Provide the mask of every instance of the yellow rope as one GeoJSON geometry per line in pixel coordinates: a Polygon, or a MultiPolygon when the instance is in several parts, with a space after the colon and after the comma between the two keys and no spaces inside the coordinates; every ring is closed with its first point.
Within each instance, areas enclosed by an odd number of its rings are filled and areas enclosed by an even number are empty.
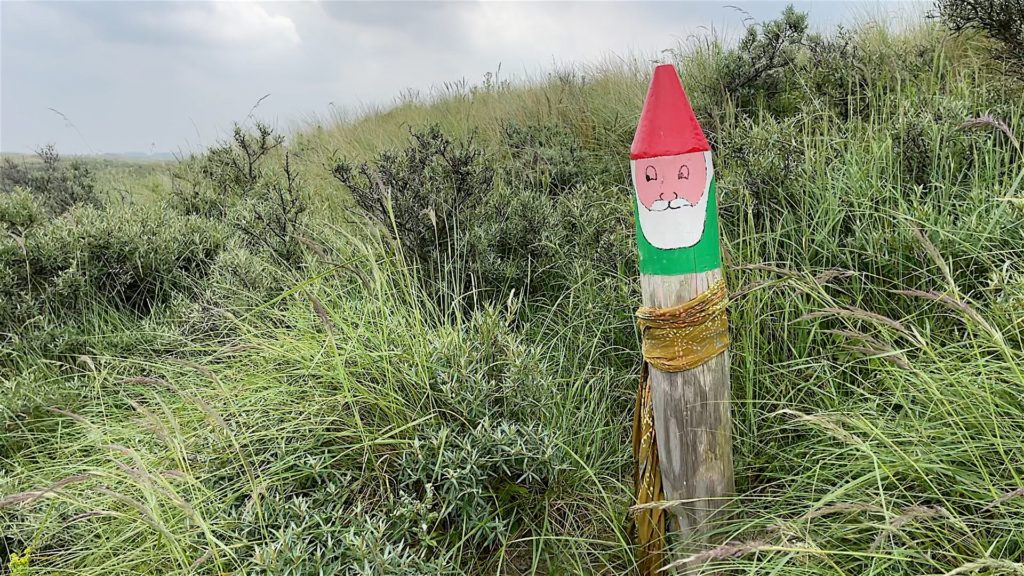
{"type": "MultiPolygon", "coordinates": [[[[659,465],[649,373],[650,366],[665,372],[677,372],[691,369],[701,365],[726,349],[729,343],[726,310],[726,290],[724,280],[719,280],[705,292],[685,303],[671,308],[656,308],[642,307],[636,313],[641,334],[644,360],[636,400],[633,428],[633,452],[636,463],[635,480],[637,506],[664,501],[659,465]]],[[[666,513],[664,507],[640,507],[634,515],[639,549],[638,573],[645,576],[654,575],[663,565],[666,524],[666,513]]]]}

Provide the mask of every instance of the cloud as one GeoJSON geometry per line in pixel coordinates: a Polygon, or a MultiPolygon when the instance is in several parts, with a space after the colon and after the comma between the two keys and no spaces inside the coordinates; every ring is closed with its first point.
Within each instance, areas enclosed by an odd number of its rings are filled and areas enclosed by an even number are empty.
{"type": "Polygon", "coordinates": [[[568,60],[593,58],[612,51],[621,51],[635,48],[650,49],[672,45],[674,38],[692,31],[698,22],[681,14],[676,4],[650,2],[559,2],[551,3],[529,2],[517,3],[483,2],[467,6],[460,16],[477,49],[530,55],[534,58],[568,60]]]}
{"type": "Polygon", "coordinates": [[[148,46],[156,45],[190,47],[253,48],[263,45],[276,46],[295,45],[301,41],[295,22],[277,9],[283,5],[244,1],[214,2],[110,2],[82,1],[78,2],[52,2],[38,7],[34,5],[5,10],[17,17],[40,21],[36,14],[44,14],[50,25],[46,27],[49,34],[69,24],[90,31],[95,41],[123,45],[148,46]]]}
{"type": "Polygon", "coordinates": [[[295,22],[287,16],[280,14],[271,14],[264,5],[251,2],[219,2],[210,4],[189,3],[184,7],[161,13],[149,12],[143,20],[150,29],[158,30],[163,28],[184,39],[212,46],[257,48],[268,46],[293,46],[301,41],[295,22]]]}
{"type": "Polygon", "coordinates": [[[328,1],[319,3],[325,15],[340,24],[359,29],[371,34],[394,38],[400,36],[422,45],[434,46],[459,44],[465,42],[465,34],[457,26],[460,14],[473,3],[467,2],[392,1],[388,2],[334,2],[328,1]]]}
{"type": "MultiPolygon", "coordinates": [[[[656,55],[659,49],[671,48],[702,27],[725,22],[738,29],[743,16],[720,2],[271,2],[109,2],[90,0],[75,2],[0,2],[0,71],[0,150],[26,151],[52,141],[64,152],[197,149],[226,134],[234,121],[243,119],[256,99],[271,93],[256,115],[282,126],[328,109],[329,103],[348,110],[389,103],[406,88],[426,93],[448,81],[477,82],[500,65],[505,78],[542,73],[553,64],[593,62],[610,54],[656,55]],[[52,107],[68,115],[85,137],[81,138],[48,109],[52,107]]],[[[819,21],[851,12],[843,2],[803,5],[819,21]]],[[[770,18],[785,6],[784,0],[742,3],[758,17],[770,18]]]]}

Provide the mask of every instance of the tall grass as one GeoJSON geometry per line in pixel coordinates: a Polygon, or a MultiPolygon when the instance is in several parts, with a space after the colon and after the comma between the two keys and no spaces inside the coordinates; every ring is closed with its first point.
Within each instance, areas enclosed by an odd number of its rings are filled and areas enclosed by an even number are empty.
{"type": "MultiPolygon", "coordinates": [[[[521,288],[494,298],[466,290],[458,261],[426,282],[408,255],[375,226],[347,223],[349,203],[325,170],[314,182],[321,211],[308,241],[316,246],[305,267],[283,273],[289,287],[271,298],[205,312],[205,329],[182,332],[178,346],[139,344],[135,351],[60,363],[12,353],[4,358],[28,381],[57,380],[77,392],[73,400],[45,411],[11,412],[0,448],[0,544],[23,559],[16,569],[33,574],[625,574],[635,563],[629,537],[630,475],[629,422],[640,359],[630,311],[639,302],[633,269],[593,266],[567,254],[542,294],[521,288]]],[[[741,107],[724,92],[725,50],[711,42],[677,52],[686,85],[716,143],[731,330],[737,494],[718,536],[723,546],[697,554],[710,563],[692,573],[804,575],[1024,574],[1024,289],[1021,149],[1023,110],[1018,84],[990,68],[974,39],[948,39],[932,27],[896,34],[868,26],[856,34],[861,69],[844,71],[836,94],[812,87],[823,78],[800,67],[783,95],[741,107]]],[[[604,168],[579,189],[628,212],[625,154],[644,86],[642,66],[562,73],[539,85],[491,87],[300,134],[290,146],[306,167],[329,166],[337,156],[359,159],[407,141],[407,126],[438,122],[451,135],[476,133],[495,157],[503,157],[502,124],[556,122],[580,140],[587,158],[604,168]]],[[[98,338],[122,338],[138,325],[97,316],[98,338]]],[[[683,561],[689,543],[674,542],[683,561]]]]}

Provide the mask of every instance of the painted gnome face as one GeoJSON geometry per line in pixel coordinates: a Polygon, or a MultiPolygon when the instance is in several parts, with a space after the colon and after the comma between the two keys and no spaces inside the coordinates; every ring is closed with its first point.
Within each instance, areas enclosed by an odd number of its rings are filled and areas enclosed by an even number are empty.
{"type": "Polygon", "coordinates": [[[631,150],[631,170],[637,198],[637,215],[640,231],[653,248],[671,250],[695,246],[703,237],[708,217],[709,196],[713,175],[713,167],[710,149],[685,94],[674,67],[662,64],[655,69],[631,150]]]}
{"type": "Polygon", "coordinates": [[[708,196],[713,170],[710,152],[695,152],[691,153],[635,160],[631,160],[631,169],[638,202],[638,217],[642,233],[654,247],[664,249],[673,249],[693,246],[702,238],[707,217],[708,196]]]}

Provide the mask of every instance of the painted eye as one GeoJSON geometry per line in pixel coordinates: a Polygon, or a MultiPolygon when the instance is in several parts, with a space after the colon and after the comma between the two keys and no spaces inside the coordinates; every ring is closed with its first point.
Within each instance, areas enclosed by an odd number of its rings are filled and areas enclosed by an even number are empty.
{"type": "Polygon", "coordinates": [[[689,179],[689,169],[688,165],[681,165],[679,169],[678,175],[678,179],[689,179]]]}
{"type": "Polygon", "coordinates": [[[645,178],[647,182],[654,181],[652,180],[657,180],[658,176],[655,168],[653,165],[649,165],[645,171],[645,178]]]}

